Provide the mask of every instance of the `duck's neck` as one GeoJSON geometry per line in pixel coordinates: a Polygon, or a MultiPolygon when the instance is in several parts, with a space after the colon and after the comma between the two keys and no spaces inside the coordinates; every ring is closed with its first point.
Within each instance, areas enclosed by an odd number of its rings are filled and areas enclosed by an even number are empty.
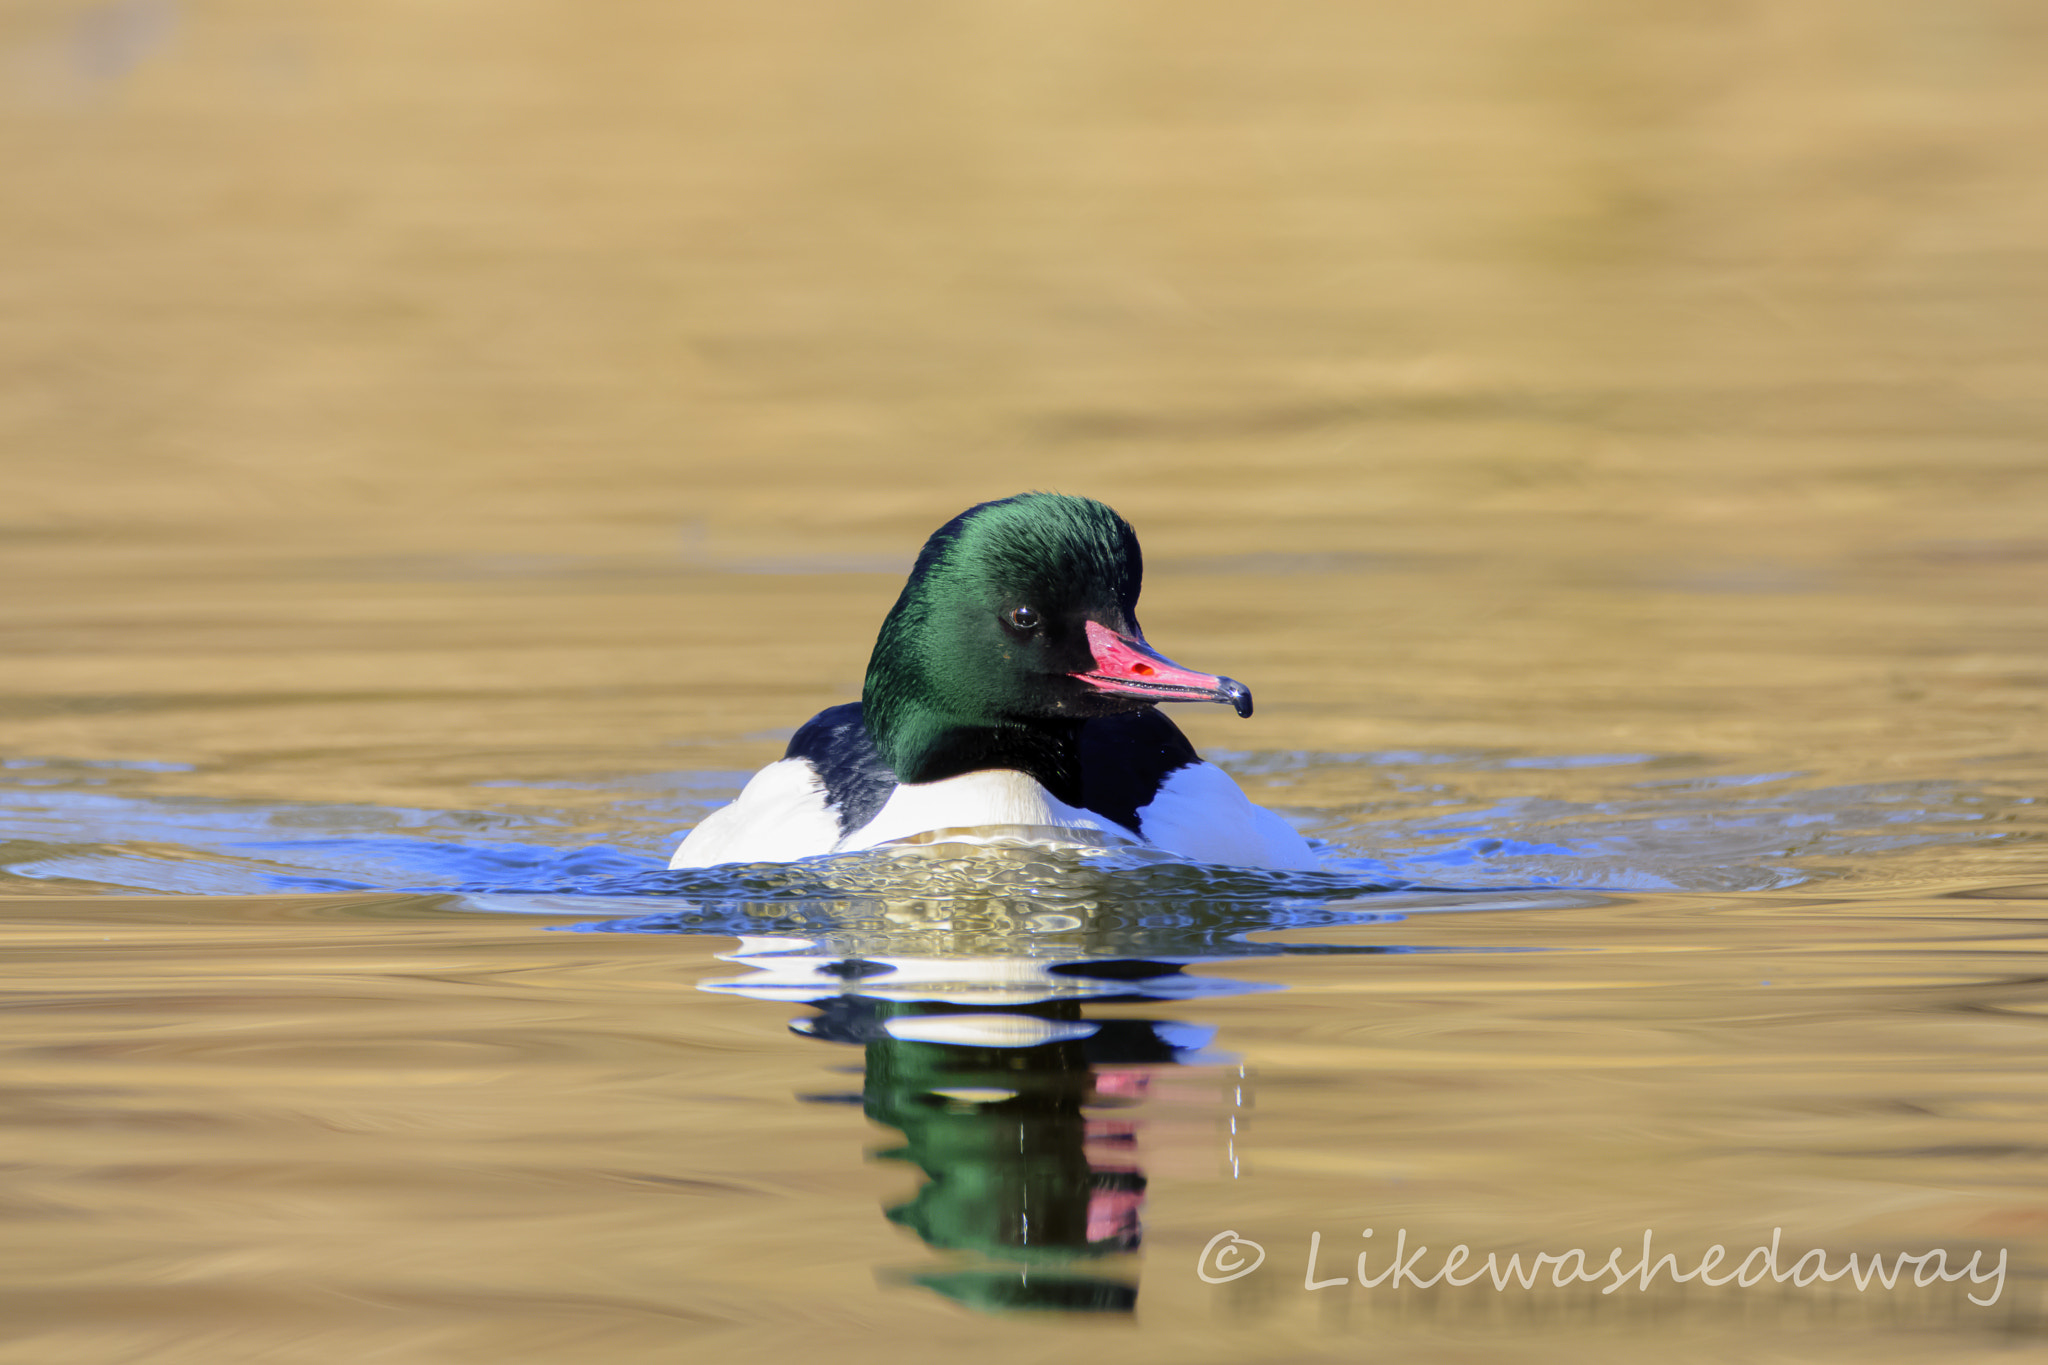
{"type": "Polygon", "coordinates": [[[1083,721],[1076,719],[1045,719],[1026,725],[957,725],[915,716],[897,717],[885,734],[870,734],[901,782],[928,783],[983,770],[1016,770],[1032,778],[1057,799],[1072,806],[1081,804],[1079,734],[1083,721]]]}

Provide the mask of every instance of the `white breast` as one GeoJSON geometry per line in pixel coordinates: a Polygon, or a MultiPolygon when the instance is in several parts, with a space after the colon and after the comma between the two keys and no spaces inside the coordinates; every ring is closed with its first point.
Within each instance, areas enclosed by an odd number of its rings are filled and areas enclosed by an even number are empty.
{"type": "MultiPolygon", "coordinates": [[[[805,759],[783,759],[759,771],[734,802],[710,815],[688,835],[670,863],[671,868],[707,867],[731,863],[784,862],[827,853],[864,849],[933,830],[995,826],[1021,826],[1094,831],[1114,837],[1141,837],[1104,816],[1060,802],[1029,776],[1012,770],[981,771],[930,783],[898,785],[879,812],[864,826],[843,838],[815,768],[805,759]]],[[[1144,843],[1197,861],[1243,867],[1314,870],[1319,865],[1306,840],[1280,817],[1251,803],[1231,777],[1211,764],[1199,762],[1173,771],[1139,815],[1144,843]]]]}
{"type": "Polygon", "coordinates": [[[985,770],[928,783],[899,785],[870,823],[851,833],[838,847],[842,851],[863,849],[931,830],[996,825],[1083,829],[1130,837],[1135,835],[1107,818],[1060,802],[1031,777],[1013,770],[985,770]]]}

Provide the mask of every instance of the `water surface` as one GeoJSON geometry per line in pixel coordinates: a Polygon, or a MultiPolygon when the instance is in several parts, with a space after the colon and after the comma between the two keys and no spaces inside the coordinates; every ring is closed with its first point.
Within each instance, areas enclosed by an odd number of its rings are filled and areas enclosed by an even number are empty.
{"type": "Polygon", "coordinates": [[[2014,2],[1651,12],[1592,1],[1261,15],[1204,3],[855,8],[794,18],[757,5],[364,5],[322,16],[236,4],[40,1],[0,17],[0,480],[0,989],[7,1003],[0,1359],[27,1363],[918,1358],[1162,1360],[2008,1360],[2040,1353],[2048,1259],[2042,947],[2048,684],[2048,220],[2040,21],[2014,2]],[[813,712],[856,695],[872,634],[922,536],[966,505],[1033,486],[1097,495],[1130,516],[1146,544],[1146,632],[1172,656],[1249,682],[1258,715],[1180,709],[1192,738],[1324,848],[1320,874],[1260,876],[1095,850],[909,856],[671,876],[667,852],[813,712]],[[1303,1286],[1389,1265],[1392,1245],[1509,1253],[1747,1253],[1774,1235],[1786,1256],[2006,1255],[2003,1280],[1874,1283],[1303,1286]],[[1219,1245],[1267,1251],[1243,1279],[1211,1284],[1219,1245]]]}

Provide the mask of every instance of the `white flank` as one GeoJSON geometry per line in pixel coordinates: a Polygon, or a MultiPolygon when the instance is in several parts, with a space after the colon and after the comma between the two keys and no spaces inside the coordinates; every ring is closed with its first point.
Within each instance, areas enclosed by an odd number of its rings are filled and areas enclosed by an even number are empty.
{"type": "Polygon", "coordinates": [[[1173,771],[1149,804],[1138,812],[1146,843],[1198,861],[1234,866],[1315,871],[1320,866],[1304,837],[1277,815],[1252,803],[1229,775],[1208,762],[1197,762],[1173,771]]]}
{"type": "Polygon", "coordinates": [[[671,869],[706,867],[732,863],[787,862],[832,851],[839,835],[836,815],[828,808],[820,776],[806,759],[782,759],[763,768],[750,781],[736,800],[711,814],[690,832],[672,859],[671,869]]]}

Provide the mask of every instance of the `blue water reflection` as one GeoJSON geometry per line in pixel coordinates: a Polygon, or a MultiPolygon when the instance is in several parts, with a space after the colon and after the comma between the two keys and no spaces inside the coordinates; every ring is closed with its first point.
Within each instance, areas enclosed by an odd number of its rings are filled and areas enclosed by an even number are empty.
{"type": "MultiPolygon", "coordinates": [[[[1686,763],[1631,754],[1515,756],[1396,752],[1377,754],[1223,754],[1232,770],[1264,784],[1263,800],[1285,809],[1290,789],[1362,771],[1370,799],[1286,810],[1318,842],[1326,864],[1304,891],[1410,884],[1711,891],[1782,889],[1895,850],[2005,838],[2026,796],[1948,780],[1815,787],[1799,773],[1685,771],[1686,763]],[[1548,794],[1547,774],[1569,775],[1564,795],[1548,794]]],[[[682,831],[735,793],[745,773],[700,772],[488,788],[488,800],[469,810],[221,799],[182,794],[188,768],[162,763],[87,763],[15,758],[0,769],[0,877],[70,889],[211,894],[396,890],[643,899],[711,895],[801,894],[772,877],[668,874],[664,861],[682,831]]]]}

